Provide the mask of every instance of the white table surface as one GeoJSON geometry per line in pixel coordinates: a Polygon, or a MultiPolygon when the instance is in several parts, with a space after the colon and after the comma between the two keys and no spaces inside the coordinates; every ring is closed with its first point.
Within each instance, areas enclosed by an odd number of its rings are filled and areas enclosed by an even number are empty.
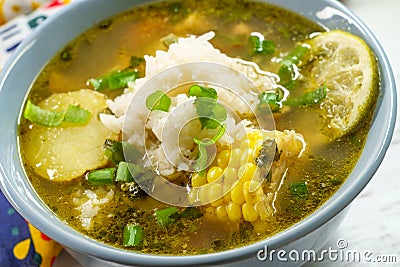
{"type": "MultiPolygon", "coordinates": [[[[384,160],[372,180],[351,205],[349,212],[335,235],[324,248],[338,249],[337,242],[341,239],[346,241],[348,245],[348,250],[364,253],[370,252],[371,260],[377,256],[389,256],[387,258],[398,263],[381,263],[344,261],[334,262],[328,259],[323,262],[305,264],[309,267],[325,266],[400,266],[400,160],[400,128],[396,125],[394,137],[384,160]]],[[[343,0],[342,2],[359,16],[379,39],[391,62],[397,83],[400,85],[400,0],[343,0]]],[[[55,263],[53,267],[81,267],[67,253],[63,252],[55,263]]]]}

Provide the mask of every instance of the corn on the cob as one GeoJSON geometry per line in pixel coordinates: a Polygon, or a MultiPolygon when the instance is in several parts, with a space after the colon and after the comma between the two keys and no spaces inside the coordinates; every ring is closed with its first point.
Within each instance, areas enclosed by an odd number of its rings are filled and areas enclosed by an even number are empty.
{"type": "Polygon", "coordinates": [[[272,200],[285,170],[288,159],[301,156],[305,148],[305,144],[302,136],[292,131],[273,131],[249,130],[247,137],[239,146],[231,151],[227,150],[222,150],[217,157],[217,164],[209,169],[203,176],[199,174],[193,174],[191,182],[193,187],[203,186],[198,192],[196,197],[189,193],[189,199],[193,202],[200,201],[203,203],[210,202],[204,206],[205,213],[216,217],[222,220],[229,220],[233,222],[237,222],[242,219],[252,223],[267,221],[273,214],[272,200]],[[267,186],[263,186],[262,180],[256,178],[260,175],[260,167],[255,160],[259,155],[262,148],[263,141],[267,139],[275,140],[277,150],[280,154],[279,158],[274,161],[272,167],[272,177],[267,186]],[[223,174],[223,180],[218,180],[223,174]]]}

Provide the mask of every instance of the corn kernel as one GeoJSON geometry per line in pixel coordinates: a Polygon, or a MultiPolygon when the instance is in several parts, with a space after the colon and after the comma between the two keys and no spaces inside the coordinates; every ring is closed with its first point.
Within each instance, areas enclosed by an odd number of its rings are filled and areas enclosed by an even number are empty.
{"type": "Polygon", "coordinates": [[[226,220],[228,216],[227,213],[227,209],[226,205],[221,205],[215,208],[215,213],[217,217],[218,218],[224,220],[226,220]]]}
{"type": "Polygon", "coordinates": [[[232,202],[233,202],[239,205],[243,203],[245,200],[243,192],[243,184],[242,182],[238,182],[232,190],[231,192],[231,196],[232,202]]]}
{"type": "Polygon", "coordinates": [[[217,165],[222,168],[224,168],[228,166],[230,159],[230,150],[222,150],[219,154],[217,160],[217,165]]]}
{"type": "Polygon", "coordinates": [[[242,151],[238,148],[236,148],[232,150],[231,154],[231,158],[230,167],[238,169],[236,168],[240,167],[240,163],[242,155],[242,151]]]}
{"type": "Polygon", "coordinates": [[[222,168],[217,166],[213,166],[215,167],[210,168],[207,173],[207,179],[208,183],[211,183],[216,180],[222,176],[223,172],[222,168]]]}
{"type": "Polygon", "coordinates": [[[231,200],[231,195],[232,185],[227,183],[224,183],[223,186],[223,192],[224,196],[223,198],[224,202],[228,204],[231,200]]]}
{"type": "Polygon", "coordinates": [[[218,183],[213,183],[208,185],[208,195],[209,201],[212,201],[211,205],[215,207],[223,204],[222,191],[222,184],[218,183]]]}
{"type": "Polygon", "coordinates": [[[257,130],[253,132],[252,131],[251,137],[252,138],[250,138],[254,145],[255,144],[256,144],[264,139],[263,132],[261,130],[257,130]]]}
{"type": "Polygon", "coordinates": [[[232,221],[238,221],[242,216],[242,211],[241,206],[232,202],[227,205],[227,212],[228,218],[232,221]]]}
{"type": "Polygon", "coordinates": [[[193,187],[198,187],[203,185],[207,183],[207,177],[206,173],[202,175],[201,175],[198,173],[193,173],[191,179],[192,188],[193,187]]]}
{"type": "Polygon", "coordinates": [[[195,203],[198,201],[198,195],[197,197],[198,190],[195,190],[191,189],[188,195],[188,202],[193,205],[195,203]]]}
{"type": "Polygon", "coordinates": [[[240,160],[240,164],[243,165],[245,165],[247,163],[254,163],[255,161],[254,162],[253,149],[251,148],[247,148],[249,149],[246,149],[242,151],[242,155],[240,160]]]}
{"type": "Polygon", "coordinates": [[[231,186],[237,182],[238,180],[237,170],[231,167],[226,167],[224,170],[224,184],[229,184],[231,186]]]}
{"type": "Polygon", "coordinates": [[[243,194],[245,199],[247,203],[252,204],[254,204],[260,201],[262,198],[264,194],[261,184],[257,181],[245,181],[243,185],[243,194]]]}
{"type": "Polygon", "coordinates": [[[201,203],[205,204],[209,202],[208,196],[208,192],[207,187],[201,187],[200,189],[199,187],[198,195],[198,199],[201,203]]]}
{"type": "Polygon", "coordinates": [[[249,222],[253,222],[257,220],[258,218],[258,214],[254,207],[254,205],[246,202],[246,203],[243,204],[242,207],[243,218],[247,221],[249,222]]]}
{"type": "Polygon", "coordinates": [[[256,174],[257,166],[253,163],[248,163],[244,165],[243,165],[240,167],[238,172],[239,174],[239,180],[243,182],[252,180],[255,174],[256,174]]]}

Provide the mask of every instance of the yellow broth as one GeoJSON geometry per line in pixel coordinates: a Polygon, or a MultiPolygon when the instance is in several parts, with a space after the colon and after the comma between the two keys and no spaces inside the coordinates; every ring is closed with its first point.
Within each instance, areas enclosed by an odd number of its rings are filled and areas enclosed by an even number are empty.
{"type": "MultiPolygon", "coordinates": [[[[103,186],[93,186],[88,184],[83,177],[67,182],[53,182],[37,175],[24,156],[24,147],[29,140],[24,140],[24,134],[30,130],[30,122],[23,119],[20,128],[20,142],[22,159],[28,177],[39,196],[59,218],[78,231],[90,237],[115,247],[130,249],[122,245],[122,228],[129,223],[136,223],[144,227],[145,235],[143,246],[137,250],[147,253],[184,255],[189,254],[199,254],[225,250],[242,246],[267,238],[289,227],[314,211],[330,197],[344,181],[353,168],[360,154],[369,124],[368,120],[352,133],[338,140],[330,141],[320,133],[318,109],[313,107],[305,108],[291,108],[288,112],[275,114],[276,130],[292,129],[304,136],[308,146],[307,153],[289,166],[285,181],[277,194],[275,220],[267,221],[260,231],[255,231],[247,222],[233,223],[206,216],[193,220],[181,220],[164,228],[160,226],[154,218],[154,209],[159,209],[167,206],[149,197],[132,202],[117,185],[103,186]],[[115,193],[114,198],[102,207],[99,214],[94,217],[93,226],[90,230],[84,229],[78,219],[79,214],[72,203],[74,197],[85,189],[106,191],[112,188],[115,193]],[[290,192],[289,186],[292,181],[306,181],[309,192],[307,198],[294,197],[290,192]]],[[[96,77],[116,69],[123,69],[127,67],[131,56],[154,55],[156,50],[166,49],[160,39],[171,33],[184,37],[190,34],[199,35],[212,30],[217,36],[211,41],[215,47],[230,56],[256,62],[262,69],[274,72],[278,72],[279,66],[273,59],[291,50],[297,43],[308,39],[313,32],[325,31],[320,26],[288,11],[262,3],[230,0],[212,1],[188,1],[162,3],[139,7],[98,24],[69,44],[49,62],[33,84],[28,97],[36,103],[52,94],[87,88],[86,82],[89,78],[96,77]],[[262,55],[250,56],[248,52],[247,38],[251,32],[259,32],[276,43],[276,52],[272,55],[262,55]]],[[[119,91],[107,94],[111,98],[123,92],[119,91]]],[[[140,65],[139,70],[143,76],[144,68],[140,65]]]]}

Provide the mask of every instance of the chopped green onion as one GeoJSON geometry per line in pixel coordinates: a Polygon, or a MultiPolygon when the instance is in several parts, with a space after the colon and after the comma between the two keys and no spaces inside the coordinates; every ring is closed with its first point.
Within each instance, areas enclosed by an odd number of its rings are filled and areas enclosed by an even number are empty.
{"type": "Polygon", "coordinates": [[[172,33],[171,33],[166,36],[162,38],[161,39],[162,43],[167,47],[169,47],[171,44],[179,42],[178,41],[179,37],[172,33]]]}
{"type": "Polygon", "coordinates": [[[201,144],[202,145],[206,146],[214,144],[222,137],[225,132],[226,128],[226,126],[221,124],[218,124],[221,126],[217,134],[209,141],[205,143],[200,140],[196,138],[194,138],[194,142],[199,145],[201,144]]]}
{"type": "Polygon", "coordinates": [[[218,97],[217,92],[214,88],[209,88],[198,85],[192,85],[189,90],[188,95],[197,98],[194,102],[195,107],[198,114],[201,125],[201,128],[211,129],[215,129],[220,126],[218,133],[212,139],[206,143],[194,138],[194,142],[198,145],[199,150],[199,154],[194,167],[196,171],[200,173],[200,175],[204,175],[208,160],[206,147],[209,145],[215,144],[223,135],[225,132],[225,126],[221,123],[226,120],[227,116],[227,112],[224,106],[216,102],[218,97]]]}
{"type": "Polygon", "coordinates": [[[65,122],[78,123],[83,124],[87,123],[90,117],[91,113],[91,112],[85,109],[78,107],[80,106],[69,105],[69,106],[65,114],[63,122],[64,121],[65,122]]]}
{"type": "Polygon", "coordinates": [[[292,97],[288,97],[288,99],[283,103],[286,105],[294,107],[298,107],[302,106],[305,107],[314,105],[320,103],[326,96],[326,88],[325,84],[314,91],[305,93],[301,96],[296,98],[292,97]]]}
{"type": "Polygon", "coordinates": [[[106,157],[113,162],[113,163],[118,164],[123,161],[125,161],[124,153],[123,149],[122,142],[115,141],[107,139],[105,143],[106,150],[105,153],[106,157]]]}
{"type": "Polygon", "coordinates": [[[164,92],[160,91],[155,91],[155,92],[149,95],[146,100],[146,106],[149,110],[153,111],[154,110],[159,110],[163,111],[168,112],[171,104],[171,98],[167,96],[164,92]]]}
{"type": "Polygon", "coordinates": [[[302,58],[306,55],[310,48],[304,45],[297,45],[283,60],[280,64],[285,65],[298,64],[302,58]]]}
{"type": "Polygon", "coordinates": [[[179,213],[179,218],[183,218],[192,220],[201,217],[203,215],[199,208],[195,207],[187,207],[183,212],[179,213]]]}
{"type": "Polygon", "coordinates": [[[258,96],[259,100],[258,106],[257,106],[260,111],[263,111],[268,110],[267,106],[272,112],[276,112],[279,111],[281,107],[280,102],[283,98],[283,94],[282,90],[278,89],[277,91],[273,92],[264,92],[262,93],[258,96]]]}
{"type": "Polygon", "coordinates": [[[176,220],[170,217],[170,216],[178,212],[176,207],[169,207],[167,208],[155,211],[155,214],[156,218],[159,224],[164,227],[170,223],[171,223],[176,220]]]}
{"type": "Polygon", "coordinates": [[[279,70],[278,73],[278,74],[280,78],[280,84],[284,86],[289,89],[290,88],[294,85],[295,78],[296,74],[296,70],[294,69],[293,65],[282,65],[279,70]]]}
{"type": "Polygon", "coordinates": [[[248,39],[249,50],[251,55],[260,54],[273,54],[275,50],[275,44],[273,41],[269,40],[264,40],[264,38],[261,34],[255,33],[257,34],[252,34],[248,39]]]}
{"type": "Polygon", "coordinates": [[[140,165],[139,163],[142,161],[144,153],[142,152],[134,146],[123,140],[122,145],[125,161],[129,163],[132,163],[140,165]]]}
{"type": "Polygon", "coordinates": [[[281,66],[278,72],[278,74],[280,78],[280,83],[285,86],[290,88],[293,84],[296,78],[296,70],[294,66],[295,65],[297,65],[304,56],[309,50],[310,49],[306,46],[302,45],[298,45],[280,62],[281,66]]]}
{"type": "Polygon", "coordinates": [[[225,108],[221,104],[217,103],[217,93],[216,89],[203,87],[199,85],[193,85],[189,90],[188,95],[196,97],[196,99],[194,103],[196,108],[197,113],[198,113],[202,128],[213,129],[217,128],[221,123],[221,122],[225,121],[227,117],[227,113],[225,108]]]}
{"type": "MultiPolygon", "coordinates": [[[[194,165],[194,170],[200,174],[202,176],[204,176],[206,167],[207,167],[208,156],[207,154],[207,150],[206,147],[208,146],[201,142],[199,142],[198,144],[199,154],[198,152],[198,157],[194,165]]],[[[196,140],[195,141],[196,143],[196,140]]]]}
{"type": "Polygon", "coordinates": [[[24,118],[32,122],[43,126],[54,127],[61,125],[62,122],[68,122],[81,124],[85,124],[89,120],[91,113],[87,110],[81,108],[77,106],[69,105],[67,111],[51,111],[42,109],[34,104],[28,100],[24,111],[24,118]]]}
{"type": "Polygon", "coordinates": [[[88,80],[88,83],[93,86],[94,89],[98,91],[103,90],[114,90],[121,89],[126,87],[130,81],[135,81],[138,77],[138,72],[135,70],[131,70],[129,69],[124,71],[116,70],[104,75],[97,78],[93,78],[88,80]]]}
{"type": "Polygon", "coordinates": [[[119,162],[116,175],[116,179],[114,179],[118,182],[132,182],[135,176],[136,177],[140,172],[140,168],[139,166],[132,163],[129,163],[122,161],[120,162],[119,162]]]}
{"type": "Polygon", "coordinates": [[[137,163],[142,159],[143,155],[143,153],[141,152],[135,147],[127,142],[123,141],[122,142],[118,141],[111,140],[107,139],[104,145],[106,149],[105,154],[113,163],[118,164],[122,161],[132,163],[137,163]]]}
{"type": "Polygon", "coordinates": [[[115,175],[116,169],[114,168],[103,168],[105,169],[100,169],[91,171],[87,174],[86,178],[89,183],[93,185],[104,185],[113,184],[114,178],[115,180],[115,175]]]}
{"type": "Polygon", "coordinates": [[[198,85],[194,85],[190,87],[188,94],[190,96],[200,97],[212,99],[217,99],[217,91],[213,88],[209,88],[198,85]]]}
{"type": "Polygon", "coordinates": [[[214,108],[213,111],[214,119],[218,121],[222,121],[226,120],[227,116],[227,112],[226,110],[221,104],[217,103],[214,108]]]}
{"type": "Polygon", "coordinates": [[[196,138],[194,138],[194,142],[198,145],[199,150],[199,154],[195,164],[194,167],[195,171],[199,173],[199,174],[203,176],[204,175],[208,160],[208,156],[206,147],[209,145],[215,144],[223,135],[225,133],[226,127],[225,125],[218,124],[221,126],[217,134],[209,141],[205,143],[200,140],[196,138]]]}
{"type": "Polygon", "coordinates": [[[61,125],[62,121],[63,121],[65,112],[53,111],[44,110],[39,107],[35,105],[30,101],[28,99],[24,112],[24,118],[27,119],[32,122],[43,126],[48,126],[53,127],[61,125]]]}
{"type": "Polygon", "coordinates": [[[308,195],[308,190],[306,182],[302,181],[298,182],[292,182],[290,185],[290,191],[293,196],[298,197],[304,197],[308,195]]]}
{"type": "Polygon", "coordinates": [[[123,234],[123,246],[128,247],[139,247],[142,245],[143,239],[143,230],[139,225],[135,224],[129,224],[124,227],[123,234]]]}

